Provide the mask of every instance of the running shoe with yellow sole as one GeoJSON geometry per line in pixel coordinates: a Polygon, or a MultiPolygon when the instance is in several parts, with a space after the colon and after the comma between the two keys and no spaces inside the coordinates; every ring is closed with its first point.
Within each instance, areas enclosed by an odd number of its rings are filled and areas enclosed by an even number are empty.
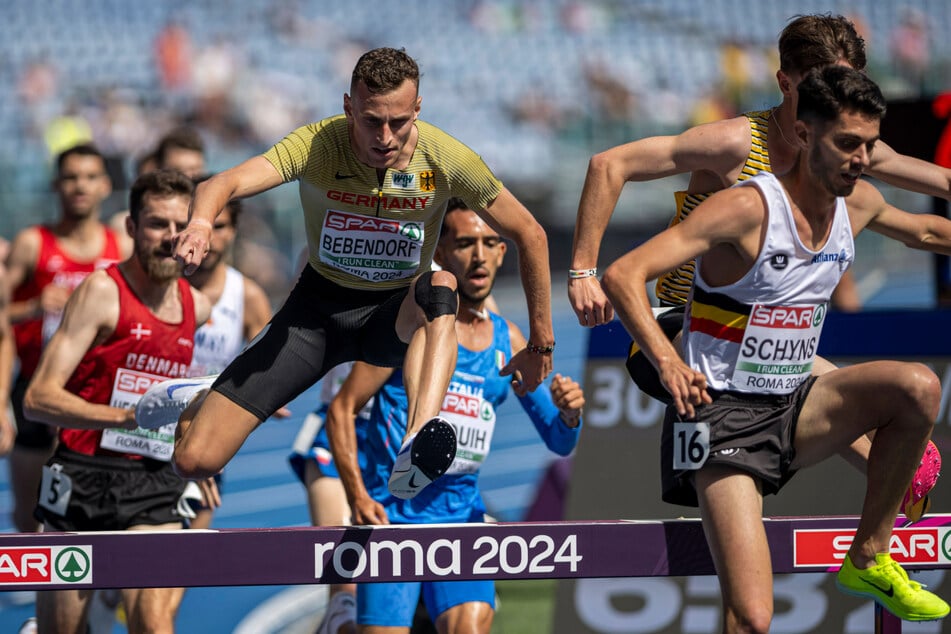
{"type": "Polygon", "coordinates": [[[917,470],[901,504],[901,511],[907,519],[909,524],[917,522],[930,510],[930,501],[928,494],[935,485],[941,470],[941,456],[935,444],[929,440],[917,470]]]}
{"type": "Polygon", "coordinates": [[[862,570],[855,568],[848,554],[837,575],[836,584],[840,591],[851,595],[874,600],[891,613],[901,619],[909,621],[930,621],[944,618],[951,610],[946,602],[936,595],[928,591],[918,582],[910,580],[905,570],[886,553],[877,553],[876,564],[870,568],[862,570]]]}

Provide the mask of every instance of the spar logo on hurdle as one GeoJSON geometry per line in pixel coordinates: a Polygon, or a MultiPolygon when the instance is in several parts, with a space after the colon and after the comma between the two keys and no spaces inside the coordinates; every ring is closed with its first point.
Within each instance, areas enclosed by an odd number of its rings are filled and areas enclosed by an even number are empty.
{"type": "Polygon", "coordinates": [[[0,586],[15,584],[91,584],[93,580],[92,567],[92,545],[77,545],[75,546],[53,546],[0,548],[0,586]]]}
{"type": "MultiPolygon", "coordinates": [[[[951,559],[948,549],[951,529],[945,528],[896,528],[893,532],[890,544],[890,554],[898,563],[925,565],[929,564],[948,563],[951,559]]],[[[842,563],[854,537],[854,530],[840,529],[826,530],[795,530],[794,535],[794,567],[831,567],[838,568],[842,563]]]]}

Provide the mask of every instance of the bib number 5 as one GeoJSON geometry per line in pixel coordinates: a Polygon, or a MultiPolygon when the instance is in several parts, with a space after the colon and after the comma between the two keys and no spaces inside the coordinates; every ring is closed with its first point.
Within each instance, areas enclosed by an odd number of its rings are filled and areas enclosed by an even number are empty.
{"type": "Polygon", "coordinates": [[[710,427],[708,422],[674,422],[674,445],[673,466],[674,470],[696,470],[701,468],[708,458],[710,449],[710,427]]]}
{"type": "Polygon", "coordinates": [[[40,506],[59,516],[65,516],[72,491],[72,483],[70,477],[62,471],[62,465],[55,463],[43,467],[41,485],[38,502],[40,506]]]}

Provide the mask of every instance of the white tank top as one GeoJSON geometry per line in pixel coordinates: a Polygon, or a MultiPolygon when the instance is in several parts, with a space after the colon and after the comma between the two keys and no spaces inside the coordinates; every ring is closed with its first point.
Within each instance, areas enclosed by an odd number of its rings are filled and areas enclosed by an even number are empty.
{"type": "Polygon", "coordinates": [[[817,351],[819,337],[831,294],[854,258],[854,242],[844,198],[837,199],[833,224],[828,240],[819,252],[806,248],[799,238],[788,197],[780,182],[771,173],[762,173],[735,186],[754,186],[760,189],[767,203],[768,226],[764,242],[756,261],[744,277],[732,284],[716,287],[708,286],[701,275],[701,259],[697,259],[697,271],[684,321],[684,357],[689,366],[705,374],[709,388],[757,394],[785,394],[794,391],[810,374],[817,351]]]}
{"type": "Polygon", "coordinates": [[[226,278],[222,294],[212,309],[210,319],[196,331],[194,354],[190,372],[191,376],[203,376],[220,373],[241,351],[245,345],[244,334],[244,276],[233,267],[227,267],[226,278]]]}

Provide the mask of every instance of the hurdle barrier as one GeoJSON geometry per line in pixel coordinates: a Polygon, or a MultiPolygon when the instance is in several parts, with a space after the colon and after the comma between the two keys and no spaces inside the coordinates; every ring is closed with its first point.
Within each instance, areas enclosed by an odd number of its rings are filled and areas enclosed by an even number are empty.
{"type": "MultiPolygon", "coordinates": [[[[419,525],[361,527],[195,530],[179,531],[10,534],[0,535],[0,590],[45,590],[71,588],[282,585],[438,580],[688,576],[716,574],[698,518],[658,521],[589,521],[419,525]]],[[[837,571],[857,525],[857,516],[765,518],[774,574],[837,571]]],[[[934,515],[909,528],[896,527],[891,546],[892,556],[909,570],[951,568],[951,515],[934,515]]],[[[889,634],[901,632],[901,621],[877,609],[878,631],[889,634]]]]}

